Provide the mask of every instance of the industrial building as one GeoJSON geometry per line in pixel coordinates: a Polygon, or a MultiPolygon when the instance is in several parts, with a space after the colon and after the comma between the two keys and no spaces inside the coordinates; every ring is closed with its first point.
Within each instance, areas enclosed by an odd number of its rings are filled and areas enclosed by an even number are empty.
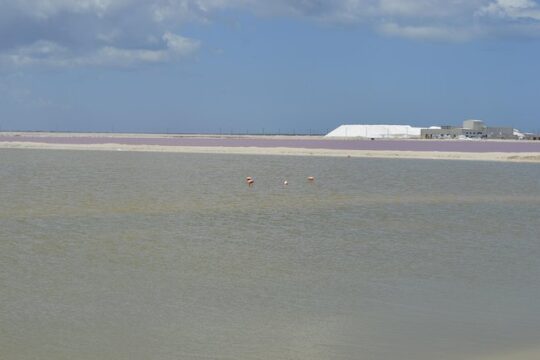
{"type": "Polygon", "coordinates": [[[465,120],[462,127],[449,125],[443,126],[434,126],[427,128],[414,127],[409,125],[366,125],[362,124],[354,125],[342,125],[327,134],[325,137],[381,139],[416,139],[420,138],[425,139],[506,139],[535,140],[540,139],[540,135],[527,133],[523,133],[511,127],[494,127],[488,126],[481,120],[465,120]]]}
{"type": "Polygon", "coordinates": [[[529,133],[525,133],[523,137],[524,140],[540,140],[540,134],[529,133]]]}
{"type": "Polygon", "coordinates": [[[483,121],[479,120],[465,120],[462,127],[450,126],[442,126],[438,128],[421,129],[421,138],[428,139],[441,139],[464,138],[493,139],[515,139],[517,138],[514,133],[514,129],[510,127],[490,127],[485,125],[483,121]]]}

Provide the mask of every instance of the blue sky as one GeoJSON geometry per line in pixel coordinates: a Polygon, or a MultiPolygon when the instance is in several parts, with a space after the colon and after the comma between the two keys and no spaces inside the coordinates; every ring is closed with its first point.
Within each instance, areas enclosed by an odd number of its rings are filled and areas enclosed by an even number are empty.
{"type": "Polygon", "coordinates": [[[493,125],[509,125],[528,131],[540,131],[540,3],[529,0],[196,0],[10,0],[0,3],[0,128],[18,130],[252,133],[323,133],[345,123],[383,123],[420,125],[460,124],[463,119],[480,118],[493,125]]]}

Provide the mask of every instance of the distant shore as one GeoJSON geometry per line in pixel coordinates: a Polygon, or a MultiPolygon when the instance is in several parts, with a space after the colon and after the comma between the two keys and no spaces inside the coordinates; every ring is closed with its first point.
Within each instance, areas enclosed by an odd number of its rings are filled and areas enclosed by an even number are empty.
{"type": "Polygon", "coordinates": [[[282,136],[216,135],[122,134],[83,133],[0,133],[0,149],[42,149],[75,150],[130,151],[183,153],[240,154],[269,155],[318,156],[349,157],[460,160],[519,162],[540,163],[540,141],[519,141],[427,140],[402,140],[330,139],[319,136],[282,136]]]}

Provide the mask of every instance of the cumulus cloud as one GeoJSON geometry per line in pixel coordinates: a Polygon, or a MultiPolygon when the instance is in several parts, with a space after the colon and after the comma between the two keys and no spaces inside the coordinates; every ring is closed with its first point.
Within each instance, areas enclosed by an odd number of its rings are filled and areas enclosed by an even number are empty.
{"type": "Polygon", "coordinates": [[[204,1],[178,0],[155,1],[135,0],[9,0],[0,3],[0,34],[7,34],[0,37],[0,65],[7,66],[132,66],[155,63],[172,62],[195,52],[200,48],[200,41],[180,35],[178,31],[182,18],[203,19],[204,11],[203,7],[204,1]],[[153,19],[154,13],[158,6],[176,6],[169,19],[153,19]]]}
{"type": "Polygon", "coordinates": [[[535,1],[529,0],[497,0],[482,7],[478,12],[479,15],[513,19],[525,19],[540,20],[540,6],[535,1]]]}
{"type": "Polygon", "coordinates": [[[197,50],[199,46],[199,41],[168,32],[162,36],[163,44],[163,48],[151,49],[133,49],[121,48],[113,46],[106,46],[95,49],[88,53],[79,54],[68,48],[51,41],[40,40],[27,46],[22,46],[0,56],[0,61],[6,64],[18,66],[38,65],[59,66],[106,66],[127,67],[144,63],[158,63],[176,60],[197,50]]]}
{"type": "Polygon", "coordinates": [[[471,0],[466,1],[454,0],[441,1],[427,0],[380,0],[379,4],[380,14],[410,18],[447,18],[460,13],[465,13],[476,7],[479,3],[479,1],[471,0]]]}
{"type": "Polygon", "coordinates": [[[285,16],[293,18],[304,18],[319,22],[346,24],[368,28],[387,36],[430,41],[470,41],[481,37],[516,36],[540,36],[540,0],[5,0],[0,2],[0,49],[0,63],[14,65],[95,66],[116,66],[175,61],[196,51],[201,46],[198,40],[181,36],[183,25],[189,22],[212,23],[221,10],[239,10],[259,16],[285,16]]]}
{"type": "Polygon", "coordinates": [[[112,8],[121,6],[126,1],[118,0],[43,0],[39,1],[31,0],[20,0],[16,1],[11,1],[12,5],[12,8],[35,18],[47,18],[63,12],[82,13],[90,12],[99,15],[103,15],[112,8]]]}
{"type": "MultiPolygon", "coordinates": [[[[515,36],[540,37],[540,5],[537,0],[287,0],[274,0],[272,9],[280,9],[282,13],[311,18],[319,21],[361,24],[387,36],[400,37],[410,39],[433,41],[469,41],[484,37],[515,36]]],[[[251,4],[257,9],[268,9],[263,0],[251,4]]]]}
{"type": "Polygon", "coordinates": [[[480,34],[472,29],[465,29],[440,26],[403,26],[393,23],[386,23],[380,26],[379,31],[387,35],[396,36],[413,39],[434,40],[442,40],[454,42],[461,42],[470,40],[480,34]]]}

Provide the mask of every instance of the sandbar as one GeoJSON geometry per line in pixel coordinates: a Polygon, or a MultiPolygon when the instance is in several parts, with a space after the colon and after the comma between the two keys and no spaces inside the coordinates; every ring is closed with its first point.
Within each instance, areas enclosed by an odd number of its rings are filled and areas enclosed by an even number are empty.
{"type": "Polygon", "coordinates": [[[374,141],[354,139],[329,140],[319,136],[234,136],[135,134],[115,134],[29,133],[1,133],[0,138],[0,149],[35,149],[68,150],[126,151],[182,153],[233,154],[311,156],[368,158],[459,160],[519,162],[540,163],[540,141],[461,141],[431,140],[378,140],[374,141]]]}

